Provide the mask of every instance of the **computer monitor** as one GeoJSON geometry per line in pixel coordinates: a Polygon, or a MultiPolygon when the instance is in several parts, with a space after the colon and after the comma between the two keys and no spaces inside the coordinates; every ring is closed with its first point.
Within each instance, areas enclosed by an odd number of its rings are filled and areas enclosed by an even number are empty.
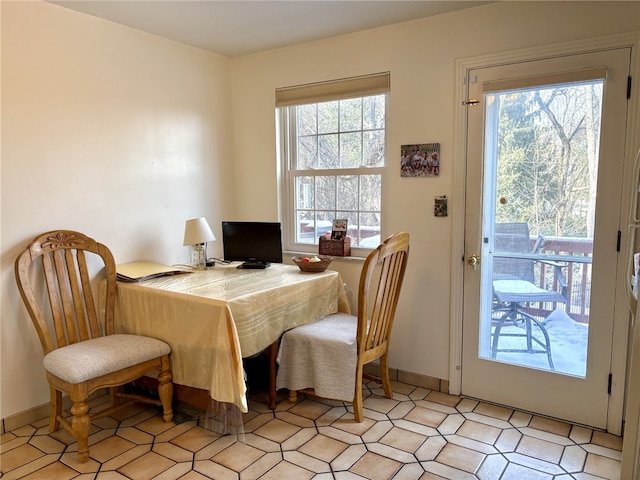
{"type": "Polygon", "coordinates": [[[237,268],[266,268],[272,263],[282,263],[281,223],[275,222],[248,222],[222,221],[223,253],[225,261],[239,261],[244,262],[237,268]]]}

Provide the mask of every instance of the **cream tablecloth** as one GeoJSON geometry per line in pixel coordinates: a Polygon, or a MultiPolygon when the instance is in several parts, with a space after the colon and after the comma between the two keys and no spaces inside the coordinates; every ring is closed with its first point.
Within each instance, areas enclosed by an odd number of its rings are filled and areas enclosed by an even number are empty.
{"type": "Polygon", "coordinates": [[[349,312],[348,302],[339,272],[303,273],[295,266],[274,263],[269,268],[262,270],[244,270],[229,266],[216,266],[207,270],[153,279],[138,283],[118,283],[116,309],[116,332],[150,335],[163,340],[172,346],[171,361],[175,383],[208,390],[213,400],[234,404],[243,412],[247,411],[246,391],[241,358],[252,356],[266,349],[286,330],[338,311],[349,312]]]}

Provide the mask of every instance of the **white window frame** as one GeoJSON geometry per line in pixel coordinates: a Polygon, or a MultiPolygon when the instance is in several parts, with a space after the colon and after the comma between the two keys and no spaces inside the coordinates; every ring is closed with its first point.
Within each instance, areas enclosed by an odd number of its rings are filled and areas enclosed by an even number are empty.
{"type": "MultiPolygon", "coordinates": [[[[360,77],[278,90],[276,104],[278,108],[276,118],[278,142],[278,155],[280,162],[281,173],[279,176],[282,194],[281,213],[283,228],[283,242],[284,250],[289,252],[318,253],[318,238],[314,238],[314,243],[304,243],[296,242],[297,231],[295,187],[296,176],[381,175],[380,206],[380,238],[384,239],[384,194],[388,163],[388,120],[389,74],[385,73],[372,76],[360,77]],[[295,114],[295,106],[309,104],[321,103],[327,101],[366,97],[384,94],[385,102],[385,119],[384,132],[385,144],[383,165],[376,167],[362,167],[339,169],[292,170],[296,153],[297,144],[295,114]],[[371,77],[378,82],[384,77],[385,86],[371,89],[371,77]],[[286,98],[283,102],[278,96],[283,91],[286,98]],[[336,87],[338,91],[346,85],[347,90],[336,94],[336,87]],[[294,96],[298,95],[292,102],[289,96],[292,92],[294,96]],[[328,96],[326,86],[330,86],[328,96]]],[[[351,256],[356,257],[365,257],[372,248],[352,247],[351,256]]]]}

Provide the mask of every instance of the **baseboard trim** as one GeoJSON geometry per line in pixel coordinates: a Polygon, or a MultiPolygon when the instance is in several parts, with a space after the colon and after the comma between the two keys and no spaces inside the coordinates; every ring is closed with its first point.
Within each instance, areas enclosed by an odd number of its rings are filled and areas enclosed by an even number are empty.
{"type": "MultiPolygon", "coordinates": [[[[449,394],[449,381],[433,377],[397,369],[389,368],[389,376],[392,381],[396,381],[423,388],[449,394]]],[[[371,363],[364,366],[364,372],[369,375],[380,376],[380,369],[378,364],[371,363]]]]}
{"type": "MultiPolygon", "coordinates": [[[[0,426],[1,434],[26,426],[45,419],[48,421],[50,414],[51,402],[46,403],[1,419],[0,426]]],[[[68,396],[64,396],[62,400],[62,409],[67,410],[71,408],[72,402],[68,396]]],[[[91,400],[107,393],[107,389],[101,389],[89,395],[89,400],[91,400]]]]}

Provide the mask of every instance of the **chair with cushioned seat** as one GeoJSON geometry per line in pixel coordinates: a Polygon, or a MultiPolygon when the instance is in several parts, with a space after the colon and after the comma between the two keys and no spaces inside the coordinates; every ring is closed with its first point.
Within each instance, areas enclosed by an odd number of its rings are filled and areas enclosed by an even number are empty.
{"type": "Polygon", "coordinates": [[[401,232],[388,238],[367,256],[360,277],[358,292],[358,315],[342,313],[328,315],[316,321],[293,328],[282,336],[279,353],[279,369],[277,375],[277,388],[289,388],[291,403],[295,402],[298,390],[326,398],[352,402],[356,422],[363,422],[363,401],[362,386],[364,365],[380,358],[380,372],[385,396],[391,399],[393,395],[388,370],[389,340],[406,267],[409,249],[409,233],[401,232]]]}
{"type": "Polygon", "coordinates": [[[38,334],[45,355],[43,360],[51,396],[50,433],[62,426],[74,436],[78,445],[78,460],[85,463],[89,457],[88,439],[91,421],[107,416],[136,401],[162,406],[164,422],[173,420],[172,402],[173,388],[170,364],[170,346],[162,341],[144,336],[114,334],[114,314],[116,291],[116,270],[113,256],[106,246],[78,232],[67,230],[56,230],[38,236],[15,260],[15,275],[19,291],[38,334]],[[121,386],[153,371],[158,371],[158,388],[159,400],[122,392],[121,386]],[[111,406],[90,415],[87,400],[92,393],[101,388],[111,388],[111,406]],[[98,271],[102,266],[105,278],[103,303],[96,302],[95,287],[91,283],[90,271],[98,271]],[[62,416],[62,392],[68,393],[72,403],[70,421],[62,416]],[[105,323],[101,329],[100,309],[105,323]],[[36,280],[36,275],[44,276],[44,281],[36,280]]]}

